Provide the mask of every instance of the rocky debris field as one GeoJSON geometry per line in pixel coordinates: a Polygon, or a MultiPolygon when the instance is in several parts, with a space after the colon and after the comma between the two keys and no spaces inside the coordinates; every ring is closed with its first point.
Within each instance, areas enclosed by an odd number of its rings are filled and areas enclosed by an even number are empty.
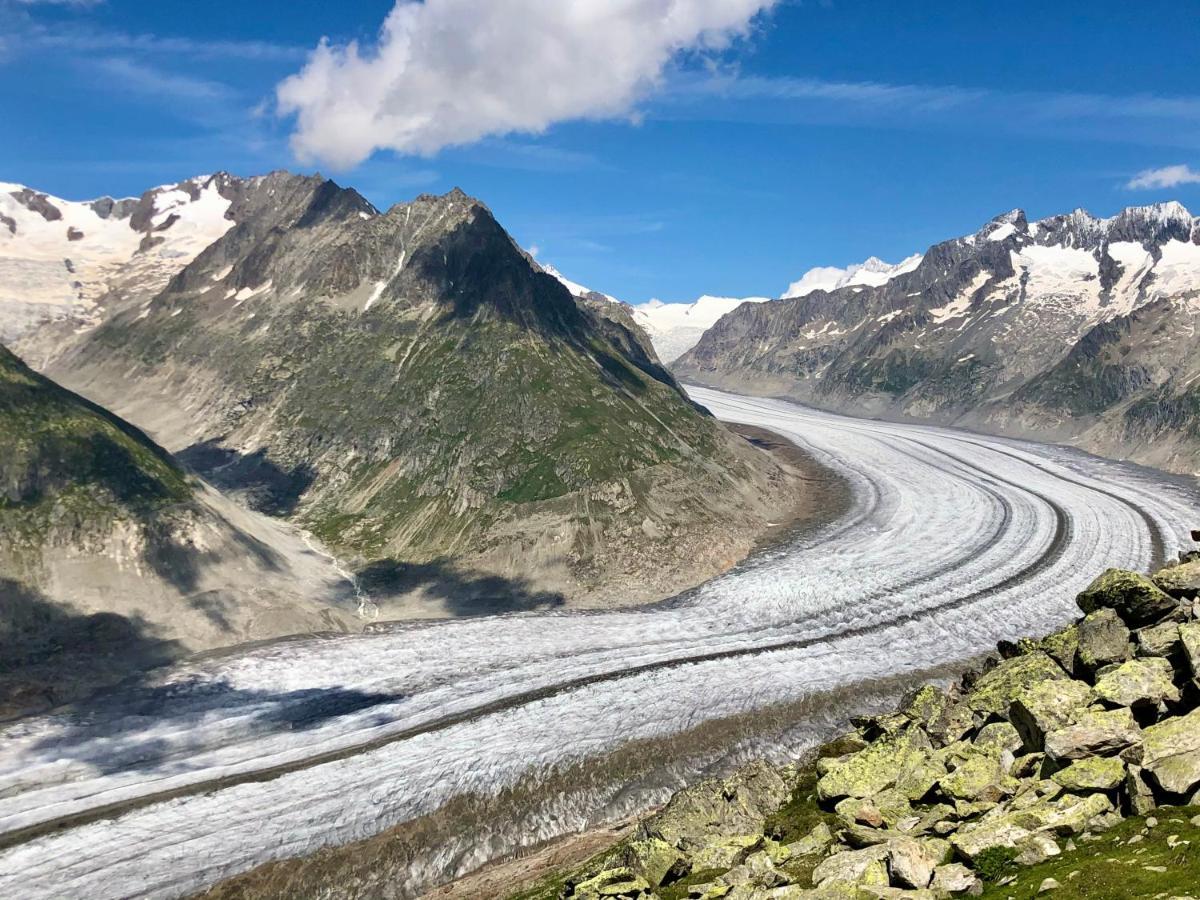
{"type": "Polygon", "coordinates": [[[940,898],[956,896],[1177,897],[1200,894],[1200,814],[1200,740],[1200,551],[1150,576],[1110,568],[1077,597],[1084,618],[1046,637],[999,643],[997,654],[947,688],[928,685],[907,695],[893,714],[853,720],[854,730],[823,746],[810,763],[778,770],[761,761],[722,781],[707,781],[682,792],[627,840],[571,873],[544,881],[513,900],[632,898],[667,900],[791,900],[795,898],[940,898]]]}

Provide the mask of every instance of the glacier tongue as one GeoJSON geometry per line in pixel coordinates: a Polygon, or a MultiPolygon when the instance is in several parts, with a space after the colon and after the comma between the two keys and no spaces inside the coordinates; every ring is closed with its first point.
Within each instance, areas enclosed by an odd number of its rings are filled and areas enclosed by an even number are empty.
{"type": "MultiPolygon", "coordinates": [[[[592,823],[604,773],[588,767],[630,741],[666,739],[712,721],[763,710],[763,721],[805,698],[972,657],[999,638],[1046,631],[1073,616],[1073,596],[1105,565],[1141,568],[1184,547],[1197,496],[1167,477],[1057,448],[928,427],[848,419],[787,404],[695,389],[692,396],[724,419],[770,428],[803,446],[849,481],[854,498],[846,517],[767,553],[669,604],[618,612],[526,614],[384,628],[362,636],[311,638],[188,663],[82,717],[46,716],[0,731],[0,834],[63,820],[67,825],[21,839],[0,854],[0,895],[28,897],[180,897],[266,862],[363,839],[440,809],[457,796],[491,802],[518,786],[563,799],[538,838],[592,823]]],[[[384,874],[401,896],[416,896],[439,879],[519,847],[520,830],[485,820],[394,860],[384,874]]]]}

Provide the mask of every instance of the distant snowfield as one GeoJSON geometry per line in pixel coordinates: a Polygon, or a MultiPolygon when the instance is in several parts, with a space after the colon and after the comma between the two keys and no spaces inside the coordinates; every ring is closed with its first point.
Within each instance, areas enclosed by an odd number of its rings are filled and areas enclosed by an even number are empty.
{"type": "Polygon", "coordinates": [[[634,319],[648,334],[659,358],[666,363],[672,362],[697,345],[706,330],[716,323],[721,317],[747,303],[759,303],[768,302],[770,298],[761,297],[739,298],[716,297],[706,295],[691,303],[665,303],[655,300],[634,306],[634,319]]]}
{"type": "MultiPolygon", "coordinates": [[[[1044,632],[1074,615],[1074,595],[1107,565],[1145,569],[1156,555],[1174,555],[1184,547],[1198,497],[1179,480],[1060,449],[942,429],[849,419],[772,401],[694,389],[692,395],[722,419],[767,427],[790,438],[847,479],[854,497],[847,516],[781,549],[766,553],[671,603],[645,609],[586,614],[550,612],[393,627],[378,634],[292,641],[178,666],[141,690],[115,696],[79,718],[50,715],[0,731],[0,846],[0,897],[182,897],[263,862],[362,839],[430,812],[468,791],[490,798],[525,779],[595,758],[632,740],[678,734],[703,722],[813,697],[830,690],[967,658],[1006,638],[1044,632]],[[179,795],[33,836],[20,830],[171,791],[179,795]],[[298,768],[257,782],[237,779],[287,764],[298,768]]],[[[419,893],[463,848],[441,847],[439,858],[413,862],[400,894],[419,893]]],[[[585,809],[540,824],[544,838],[587,822],[585,809]]],[[[475,865],[505,846],[473,847],[475,865]]]]}

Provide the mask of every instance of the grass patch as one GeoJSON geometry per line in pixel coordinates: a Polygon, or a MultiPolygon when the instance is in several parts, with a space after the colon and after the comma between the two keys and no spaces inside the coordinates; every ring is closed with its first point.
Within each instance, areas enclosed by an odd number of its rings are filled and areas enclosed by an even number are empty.
{"type": "Polygon", "coordinates": [[[1154,828],[1146,827],[1146,817],[1132,817],[1090,842],[1077,841],[1077,847],[1039,865],[1015,869],[1016,879],[1006,885],[988,884],[983,897],[1028,900],[1035,897],[1045,878],[1054,878],[1061,887],[1044,895],[1059,900],[1122,900],[1137,897],[1174,897],[1200,894],[1200,828],[1190,821],[1200,813],[1200,807],[1158,809],[1150,816],[1158,821],[1154,828]]]}

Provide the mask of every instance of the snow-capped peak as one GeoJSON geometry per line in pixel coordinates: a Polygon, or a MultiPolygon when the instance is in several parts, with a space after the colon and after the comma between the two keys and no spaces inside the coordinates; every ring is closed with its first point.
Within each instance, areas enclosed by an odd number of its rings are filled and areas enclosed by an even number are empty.
{"type": "Polygon", "coordinates": [[[601,292],[594,291],[565,277],[559,270],[549,263],[537,261],[536,265],[545,273],[555,278],[574,296],[578,298],[585,298],[591,296],[598,296],[613,302],[620,302],[615,298],[601,292]]]}
{"type": "Polygon", "coordinates": [[[73,317],[85,324],[97,321],[98,301],[120,283],[139,292],[157,289],[235,224],[228,216],[232,201],[224,194],[233,177],[220,172],[156,188],[136,198],[70,201],[18,184],[0,183],[0,340],[13,340],[42,322],[73,317]]]}
{"type": "Polygon", "coordinates": [[[880,286],[898,275],[914,270],[924,258],[921,254],[915,254],[896,264],[890,264],[874,256],[861,263],[851,265],[845,268],[833,267],[816,267],[805,273],[800,280],[792,283],[783,295],[784,299],[799,298],[818,290],[831,291],[851,285],[880,286]]]}
{"type": "Polygon", "coordinates": [[[634,318],[649,335],[657,353],[664,362],[672,362],[696,345],[705,331],[717,322],[721,317],[747,303],[762,303],[770,301],[766,297],[733,298],[705,295],[690,303],[666,303],[655,299],[634,307],[634,318]]]}

